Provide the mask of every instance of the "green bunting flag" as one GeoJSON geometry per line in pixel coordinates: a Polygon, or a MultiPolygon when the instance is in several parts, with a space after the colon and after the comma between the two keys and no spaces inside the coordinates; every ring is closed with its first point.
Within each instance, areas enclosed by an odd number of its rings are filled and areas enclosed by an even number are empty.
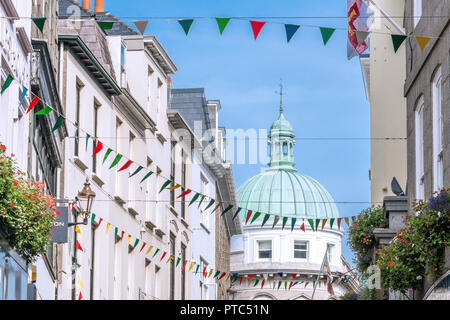
{"type": "Polygon", "coordinates": [[[277,290],[279,290],[282,283],[282,281],[279,281],[277,290]]]}
{"type": "Polygon", "coordinates": [[[221,36],[222,34],[225,29],[231,18],[216,18],[217,23],[220,31],[221,36]]]}
{"type": "Polygon", "coordinates": [[[259,282],[260,279],[255,279],[255,282],[254,287],[256,287],[256,286],[259,282]]]}
{"type": "Polygon", "coordinates": [[[195,273],[196,275],[198,273],[200,265],[197,265],[197,267],[195,273]]]}
{"type": "Polygon", "coordinates": [[[118,227],[115,227],[115,235],[114,239],[116,240],[118,236],[118,227]]]}
{"type": "Polygon", "coordinates": [[[140,183],[144,182],[144,181],[150,177],[153,173],[151,170],[149,173],[147,173],[141,181],[140,183]]]}
{"type": "Polygon", "coordinates": [[[99,26],[105,31],[107,30],[111,30],[113,28],[114,22],[106,21],[98,21],[99,26]]]}
{"type": "Polygon", "coordinates": [[[52,130],[52,132],[56,131],[59,128],[64,124],[65,120],[66,119],[62,116],[59,116],[52,130]]]}
{"type": "Polygon", "coordinates": [[[182,19],[177,21],[179,22],[179,23],[182,27],[186,35],[188,35],[189,31],[194,20],[192,19],[182,19]]]}
{"type": "Polygon", "coordinates": [[[312,231],[316,230],[314,228],[314,223],[313,219],[308,219],[308,221],[312,229],[312,231]]]}
{"type": "Polygon", "coordinates": [[[8,75],[6,80],[5,81],[5,82],[2,87],[1,90],[0,94],[2,94],[11,84],[14,79],[11,75],[8,75]]]}
{"type": "Polygon", "coordinates": [[[202,195],[202,197],[198,205],[198,207],[199,209],[206,196],[204,195],[202,195]]]}
{"type": "Polygon", "coordinates": [[[395,53],[396,53],[401,45],[407,37],[406,35],[400,35],[392,34],[391,36],[394,48],[395,53]]]}
{"type": "Polygon", "coordinates": [[[285,28],[286,32],[287,40],[288,43],[299,28],[301,26],[297,25],[289,24],[285,24],[285,28]]]}
{"type": "Polygon", "coordinates": [[[39,17],[41,18],[32,18],[32,20],[40,31],[43,32],[43,29],[47,18],[43,17],[39,17]]]}
{"type": "Polygon", "coordinates": [[[189,204],[188,207],[190,206],[199,198],[200,194],[201,193],[196,193],[196,194],[192,199],[189,204]]]}
{"type": "Polygon", "coordinates": [[[172,183],[172,182],[171,180],[167,180],[162,186],[160,190],[159,191],[160,194],[166,187],[172,183]]]}
{"type": "Polygon", "coordinates": [[[270,217],[270,215],[268,214],[266,214],[263,220],[261,227],[263,227],[269,219],[270,217]]]}
{"type": "Polygon", "coordinates": [[[179,263],[180,263],[181,259],[181,258],[180,256],[177,260],[176,265],[177,268],[179,263]]]}
{"type": "Polygon", "coordinates": [[[111,169],[119,163],[123,156],[121,154],[117,154],[111,165],[109,169],[111,169]]]}
{"type": "Polygon", "coordinates": [[[221,272],[220,271],[216,271],[215,275],[214,275],[213,279],[217,277],[221,272]]]}
{"type": "Polygon", "coordinates": [[[334,28],[330,28],[320,27],[320,30],[323,40],[325,46],[329,40],[334,32],[335,30],[334,28]]]}
{"type": "Polygon", "coordinates": [[[315,228],[316,232],[318,230],[318,226],[320,222],[320,219],[316,219],[315,228]]]}
{"type": "Polygon", "coordinates": [[[53,111],[53,108],[49,107],[51,106],[46,106],[46,107],[35,113],[35,115],[47,115],[53,111]]]}
{"type": "Polygon", "coordinates": [[[158,247],[152,257],[153,259],[155,257],[160,250],[158,247]]]}
{"type": "Polygon", "coordinates": [[[95,220],[96,214],[92,214],[91,217],[91,224],[93,224],[95,220]]]}
{"type": "Polygon", "coordinates": [[[215,202],[214,198],[213,200],[212,198],[209,203],[205,209],[203,210],[205,211],[211,207],[215,202]]]}
{"type": "Polygon", "coordinates": [[[283,217],[282,228],[283,231],[288,220],[288,217],[283,217]]]}
{"type": "Polygon", "coordinates": [[[103,161],[103,165],[107,159],[112,151],[114,151],[110,148],[109,147],[105,155],[103,161]]]}
{"type": "Polygon", "coordinates": [[[332,229],[335,219],[333,218],[331,218],[330,221],[330,228],[332,229]]]}
{"type": "Polygon", "coordinates": [[[221,216],[222,216],[226,213],[233,208],[233,205],[229,205],[222,213],[221,216]]]}
{"type": "Polygon", "coordinates": [[[135,249],[139,242],[139,239],[136,239],[135,243],[133,247],[133,249],[135,249]]]}
{"type": "Polygon", "coordinates": [[[250,223],[251,224],[257,220],[261,214],[260,212],[256,212],[252,219],[250,223]]]}

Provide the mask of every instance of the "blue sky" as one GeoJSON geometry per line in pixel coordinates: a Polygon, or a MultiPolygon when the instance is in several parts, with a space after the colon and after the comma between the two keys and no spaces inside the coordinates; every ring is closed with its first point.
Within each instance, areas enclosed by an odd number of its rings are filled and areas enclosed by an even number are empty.
{"type": "MultiPolygon", "coordinates": [[[[366,138],[370,136],[369,123],[369,105],[366,99],[358,57],[348,61],[346,57],[346,31],[337,29],[328,43],[324,47],[319,29],[305,26],[300,28],[288,44],[283,24],[266,24],[255,42],[249,21],[232,20],[221,37],[215,20],[196,20],[187,37],[177,21],[150,20],[146,34],[155,34],[180,70],[173,76],[174,88],[187,88],[204,87],[207,99],[221,99],[222,109],[219,116],[220,125],[232,129],[268,128],[279,115],[279,96],[275,93],[282,77],[285,93],[284,102],[285,116],[293,125],[297,138],[320,138],[327,137],[366,138]]],[[[144,0],[105,0],[105,10],[119,17],[253,17],[284,16],[346,17],[346,1],[326,0],[322,1],[252,0],[243,1],[229,0],[168,0],[164,1],[144,0]]],[[[337,202],[370,202],[370,183],[367,175],[370,165],[370,140],[349,141],[323,140],[298,140],[295,149],[296,169],[317,179],[332,195],[337,202]]],[[[346,18],[304,18],[292,20],[267,20],[277,22],[346,28],[346,18]]],[[[261,165],[235,165],[233,168],[237,187],[261,170],[261,165]]],[[[352,216],[371,204],[338,204],[341,216],[352,216]]],[[[343,254],[350,263],[353,256],[344,238],[343,243],[343,254]]],[[[131,25],[133,20],[122,19],[131,25]]]]}

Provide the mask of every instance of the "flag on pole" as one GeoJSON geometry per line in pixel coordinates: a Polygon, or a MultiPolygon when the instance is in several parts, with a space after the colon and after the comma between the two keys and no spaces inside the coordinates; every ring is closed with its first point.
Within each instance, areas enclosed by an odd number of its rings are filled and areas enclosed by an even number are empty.
{"type": "Polygon", "coordinates": [[[374,14],[368,11],[368,5],[362,0],[347,0],[348,22],[348,31],[347,52],[347,56],[348,60],[363,53],[368,47],[368,46],[365,40],[368,35],[369,25],[369,19],[374,14]]]}

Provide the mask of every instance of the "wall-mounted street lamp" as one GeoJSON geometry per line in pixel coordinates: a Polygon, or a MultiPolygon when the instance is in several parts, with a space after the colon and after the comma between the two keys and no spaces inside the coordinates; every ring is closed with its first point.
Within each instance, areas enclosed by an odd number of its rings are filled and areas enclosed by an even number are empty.
{"type": "Polygon", "coordinates": [[[90,184],[87,178],[86,177],[86,181],[82,190],[78,192],[78,199],[80,203],[80,206],[78,206],[79,212],[80,212],[83,219],[83,222],[79,223],[69,223],[68,226],[82,225],[80,224],[86,225],[88,224],[88,220],[91,213],[92,204],[94,199],[96,196],[95,192],[91,189],[90,184]],[[83,204],[85,204],[85,206],[83,209],[83,204]]]}

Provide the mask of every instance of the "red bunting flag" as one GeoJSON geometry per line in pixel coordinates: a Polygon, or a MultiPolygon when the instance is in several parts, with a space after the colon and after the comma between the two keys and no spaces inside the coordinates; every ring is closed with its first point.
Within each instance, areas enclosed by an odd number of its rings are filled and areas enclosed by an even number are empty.
{"type": "Polygon", "coordinates": [[[28,114],[39,102],[40,100],[39,96],[38,98],[36,95],[30,104],[28,109],[26,113],[28,114]]]}
{"type": "Polygon", "coordinates": [[[300,228],[300,230],[302,230],[303,232],[307,232],[305,230],[305,226],[304,222],[303,222],[300,228]]]}
{"type": "Polygon", "coordinates": [[[247,224],[252,214],[252,210],[248,210],[248,211],[245,224],[247,224]]]}
{"type": "Polygon", "coordinates": [[[226,272],[223,272],[221,276],[220,276],[218,280],[221,280],[226,274],[226,272]]]}
{"type": "Polygon", "coordinates": [[[249,274],[248,277],[249,280],[251,281],[253,277],[253,274],[249,274]]]}
{"type": "Polygon", "coordinates": [[[121,242],[123,240],[124,234],[126,232],[122,231],[121,238],[121,242]]]}
{"type": "Polygon", "coordinates": [[[293,276],[292,277],[295,279],[297,274],[295,273],[291,275],[293,276]]]}
{"type": "Polygon", "coordinates": [[[101,218],[100,218],[97,226],[97,230],[99,228],[101,223],[102,223],[103,219],[101,218]]]}
{"type": "Polygon", "coordinates": [[[262,281],[261,290],[263,288],[265,283],[265,279],[263,279],[262,281]]]}
{"type": "Polygon", "coordinates": [[[122,166],[118,171],[119,172],[120,172],[129,168],[133,162],[134,161],[129,160],[125,163],[126,164],[122,166]]]}
{"type": "Polygon", "coordinates": [[[339,231],[340,230],[340,226],[341,224],[342,218],[338,218],[337,222],[338,226],[339,231]]]}
{"type": "Polygon", "coordinates": [[[146,245],[146,242],[144,242],[140,250],[141,253],[142,251],[146,245]]]}
{"type": "Polygon", "coordinates": [[[186,259],[182,268],[183,271],[186,267],[188,261],[186,259]]]}
{"type": "Polygon", "coordinates": [[[103,143],[102,145],[101,141],[98,141],[96,147],[92,156],[93,157],[99,153],[103,148],[103,143]]]}
{"type": "Polygon", "coordinates": [[[205,266],[203,270],[203,275],[205,279],[207,276],[207,272],[206,271],[207,267],[205,266]]]}
{"type": "Polygon", "coordinates": [[[177,197],[177,199],[185,196],[191,193],[193,191],[189,189],[187,190],[177,197]]]}
{"type": "Polygon", "coordinates": [[[76,248],[81,251],[84,252],[84,251],[81,246],[78,240],[76,242],[76,248]]]}
{"type": "Polygon", "coordinates": [[[288,291],[289,290],[290,290],[293,284],[293,281],[291,281],[289,285],[288,291]]]}
{"type": "Polygon", "coordinates": [[[250,22],[253,32],[255,40],[256,40],[261,30],[265,24],[267,22],[261,21],[256,21],[250,20],[250,22]]]}
{"type": "Polygon", "coordinates": [[[240,279],[240,284],[242,284],[243,276],[241,276],[240,279]]]}
{"type": "Polygon", "coordinates": [[[167,253],[168,252],[164,252],[160,260],[161,262],[163,260],[167,253]]]}
{"type": "Polygon", "coordinates": [[[78,300],[82,300],[83,297],[82,296],[81,290],[79,295],[78,300]]]}

